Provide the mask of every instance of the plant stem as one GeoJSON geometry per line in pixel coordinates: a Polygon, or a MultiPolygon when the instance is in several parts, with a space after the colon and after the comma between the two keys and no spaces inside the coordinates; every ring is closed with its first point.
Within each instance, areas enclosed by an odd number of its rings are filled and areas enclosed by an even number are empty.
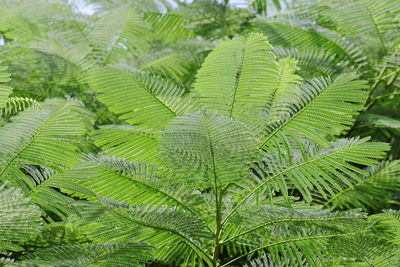
{"type": "Polygon", "coordinates": [[[221,195],[218,194],[218,188],[216,188],[216,229],[214,241],[213,261],[213,267],[215,267],[219,265],[218,263],[218,259],[220,251],[220,244],[221,224],[221,195]]]}

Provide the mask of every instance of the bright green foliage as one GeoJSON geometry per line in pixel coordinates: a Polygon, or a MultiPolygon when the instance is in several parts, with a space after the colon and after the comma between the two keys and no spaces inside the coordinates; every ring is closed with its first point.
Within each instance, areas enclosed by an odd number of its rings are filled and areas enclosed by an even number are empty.
{"type": "Polygon", "coordinates": [[[248,2],[248,9],[236,8],[233,1],[198,0],[191,3],[179,2],[175,8],[169,1],[89,0],[79,4],[96,3],[93,15],[81,14],[78,2],[38,0],[34,2],[0,0],[0,58],[0,116],[0,266],[384,266],[399,266],[399,160],[400,144],[397,111],[399,84],[399,5],[397,1],[299,1],[258,0],[248,2]]]}
{"type": "Polygon", "coordinates": [[[8,96],[12,93],[12,88],[8,86],[3,84],[9,81],[10,81],[10,74],[4,71],[8,68],[4,66],[0,66],[0,108],[6,107],[5,106],[8,100],[8,96]]]}
{"type": "Polygon", "coordinates": [[[95,91],[102,93],[98,97],[99,100],[109,106],[111,111],[119,115],[119,117],[129,123],[152,131],[156,131],[164,128],[167,122],[179,114],[183,114],[188,104],[183,102],[182,96],[184,92],[182,89],[160,78],[152,76],[147,73],[137,73],[129,74],[117,69],[106,68],[96,69],[88,76],[90,84],[95,91]],[[136,108],[132,109],[133,105],[136,108]]]}
{"type": "Polygon", "coordinates": [[[39,233],[42,227],[42,222],[40,209],[36,206],[29,204],[29,199],[24,197],[24,196],[20,189],[14,187],[10,187],[6,184],[2,184],[0,187],[0,249],[0,254],[7,254],[7,251],[23,251],[23,248],[18,245],[18,242],[22,243],[23,242],[29,240],[39,233]]]}

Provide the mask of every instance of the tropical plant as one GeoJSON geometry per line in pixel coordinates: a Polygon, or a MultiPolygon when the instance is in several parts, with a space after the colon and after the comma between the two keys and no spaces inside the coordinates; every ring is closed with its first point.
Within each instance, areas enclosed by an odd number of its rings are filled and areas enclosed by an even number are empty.
{"type": "Polygon", "coordinates": [[[0,266],[360,266],[396,266],[400,264],[399,229],[400,162],[397,154],[398,122],[387,113],[396,109],[398,78],[398,1],[352,1],[345,5],[340,1],[246,1],[248,9],[238,9],[234,1],[197,0],[192,3],[164,1],[76,1],[39,2],[19,1],[0,1],[0,32],[4,42],[0,49],[3,62],[0,68],[0,236],[0,266]],[[93,15],[81,14],[79,10],[91,2],[93,15]]]}

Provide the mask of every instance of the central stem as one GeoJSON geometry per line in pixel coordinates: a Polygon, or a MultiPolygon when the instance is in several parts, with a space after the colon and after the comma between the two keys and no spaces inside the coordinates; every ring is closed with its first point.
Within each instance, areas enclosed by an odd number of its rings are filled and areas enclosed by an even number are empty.
{"type": "Polygon", "coordinates": [[[214,241],[213,261],[213,267],[219,266],[218,265],[218,259],[220,251],[220,245],[221,225],[221,201],[222,199],[220,194],[218,194],[218,187],[216,187],[215,190],[216,190],[215,194],[216,208],[216,229],[214,241]]]}

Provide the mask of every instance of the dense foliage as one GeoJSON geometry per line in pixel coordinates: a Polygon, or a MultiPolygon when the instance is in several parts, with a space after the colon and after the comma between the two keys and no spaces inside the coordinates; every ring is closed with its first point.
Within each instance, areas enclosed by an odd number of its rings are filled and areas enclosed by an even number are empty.
{"type": "Polygon", "coordinates": [[[201,0],[188,1],[132,0],[55,1],[49,0],[0,0],[0,266],[383,266],[400,266],[400,79],[400,0],[310,0],[306,1],[258,0],[240,2],[201,0]]]}

